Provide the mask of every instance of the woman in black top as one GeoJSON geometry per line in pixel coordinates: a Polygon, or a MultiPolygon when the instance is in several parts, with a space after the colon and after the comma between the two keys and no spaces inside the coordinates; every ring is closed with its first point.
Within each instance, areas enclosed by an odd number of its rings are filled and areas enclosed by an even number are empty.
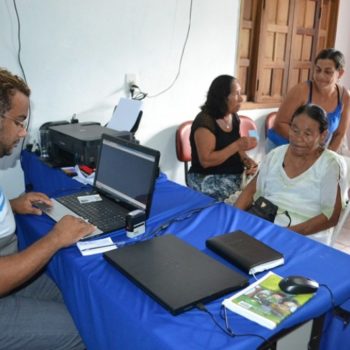
{"type": "Polygon", "coordinates": [[[237,113],[243,100],[240,94],[241,89],[237,79],[228,75],[221,75],[214,79],[210,87],[207,95],[207,99],[193,123],[191,129],[190,140],[192,151],[192,165],[189,171],[189,186],[197,190],[207,194],[219,200],[223,200],[240,189],[244,169],[247,168],[247,175],[255,173],[257,165],[252,159],[248,157],[245,151],[256,146],[257,142],[256,138],[250,137],[241,137],[239,131],[240,121],[237,113]]]}

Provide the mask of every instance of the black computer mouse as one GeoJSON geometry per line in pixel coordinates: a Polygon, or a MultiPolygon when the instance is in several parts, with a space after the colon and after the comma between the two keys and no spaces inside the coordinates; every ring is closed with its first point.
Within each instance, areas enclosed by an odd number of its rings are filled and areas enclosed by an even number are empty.
{"type": "Polygon", "coordinates": [[[316,281],[303,276],[289,276],[282,279],[279,284],[280,289],[285,292],[291,294],[305,294],[312,293],[316,292],[319,287],[319,285],[316,281]]]}

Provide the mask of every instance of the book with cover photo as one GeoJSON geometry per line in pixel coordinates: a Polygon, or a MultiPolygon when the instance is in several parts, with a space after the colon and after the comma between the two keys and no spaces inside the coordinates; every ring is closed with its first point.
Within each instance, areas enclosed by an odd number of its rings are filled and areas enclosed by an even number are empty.
{"type": "Polygon", "coordinates": [[[269,329],[273,329],[281,322],[290,315],[296,311],[313,297],[315,293],[293,295],[283,292],[279,287],[279,283],[282,279],[282,277],[277,275],[272,272],[268,272],[265,276],[258,280],[254,283],[241,291],[223,301],[223,305],[229,310],[238,314],[269,329]]]}
{"type": "Polygon", "coordinates": [[[207,247],[216,253],[237,266],[238,267],[250,274],[254,274],[266,270],[271,269],[284,263],[284,258],[281,253],[255,238],[242,231],[238,230],[233,232],[224,234],[210,238],[206,242],[207,247]]]}

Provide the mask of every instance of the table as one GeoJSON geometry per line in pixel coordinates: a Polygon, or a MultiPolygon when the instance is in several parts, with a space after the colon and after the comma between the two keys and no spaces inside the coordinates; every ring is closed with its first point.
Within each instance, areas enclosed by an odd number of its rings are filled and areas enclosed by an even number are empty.
{"type": "MultiPolygon", "coordinates": [[[[270,338],[309,320],[320,317],[332,308],[331,296],[327,288],[321,287],[314,298],[274,330],[268,330],[233,313],[229,313],[229,321],[236,334],[255,334],[259,336],[228,337],[212,321],[208,314],[195,309],[174,317],[123,275],[104,260],[101,254],[83,257],[74,245],[58,252],[49,263],[48,272],[62,291],[67,306],[88,349],[222,349],[255,349],[262,345],[264,338],[270,338]]],[[[306,275],[331,289],[335,304],[339,305],[347,301],[350,296],[350,281],[346,266],[350,265],[350,256],[258,218],[223,203],[213,203],[212,199],[199,193],[170,181],[162,174],[157,181],[150,218],[147,223],[146,232],[150,233],[164,224],[168,227],[162,233],[173,233],[204,252],[234,269],[239,270],[205,248],[205,241],[208,237],[239,229],[245,231],[283,253],[285,257],[285,264],[273,270],[278,274],[284,276],[295,274],[306,275]],[[191,211],[197,208],[205,208],[192,215],[191,211]]],[[[22,165],[25,175],[26,188],[38,191],[42,191],[52,196],[60,193],[79,190],[82,185],[69,178],[60,171],[46,166],[36,156],[25,151],[22,155],[22,165]]],[[[16,218],[20,246],[25,247],[45,234],[53,226],[53,221],[44,215],[40,217],[19,214],[16,218]]],[[[208,304],[207,308],[223,326],[223,322],[220,316],[220,307],[223,297],[208,304]]],[[[111,234],[114,241],[126,241],[125,231],[121,230],[111,234]]],[[[322,343],[323,348],[327,349],[327,340],[330,336],[329,327],[322,343]]],[[[333,318],[328,314],[331,323],[333,318]]]]}

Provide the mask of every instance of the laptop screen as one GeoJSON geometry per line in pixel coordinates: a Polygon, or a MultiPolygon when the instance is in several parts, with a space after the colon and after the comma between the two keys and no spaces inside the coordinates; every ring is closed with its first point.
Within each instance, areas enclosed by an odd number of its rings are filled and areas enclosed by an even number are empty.
{"type": "Polygon", "coordinates": [[[155,177],[157,173],[159,158],[159,152],[145,147],[116,138],[108,137],[108,134],[103,136],[94,187],[99,190],[123,202],[126,202],[131,205],[148,212],[153,191],[155,177]]]}

